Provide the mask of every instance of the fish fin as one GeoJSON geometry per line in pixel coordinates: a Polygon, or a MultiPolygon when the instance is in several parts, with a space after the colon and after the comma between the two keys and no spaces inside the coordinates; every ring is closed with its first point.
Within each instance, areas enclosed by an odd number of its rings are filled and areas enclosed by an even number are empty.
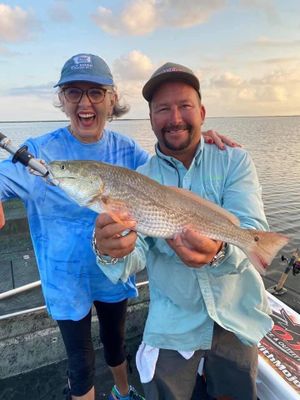
{"type": "Polygon", "coordinates": [[[124,226],[125,228],[133,230],[132,229],[132,222],[134,221],[131,216],[128,208],[125,203],[124,204],[121,200],[116,202],[102,202],[102,206],[104,211],[108,213],[115,222],[120,224],[124,226]]]}
{"type": "Polygon", "coordinates": [[[199,203],[199,206],[203,206],[209,208],[213,211],[223,215],[223,216],[237,226],[240,226],[240,222],[238,218],[233,214],[228,211],[215,203],[212,202],[203,198],[196,194],[186,189],[171,186],[168,188],[195,201],[199,203]]]}
{"type": "Polygon", "coordinates": [[[274,232],[269,232],[257,231],[249,229],[247,230],[253,238],[253,243],[248,249],[243,249],[247,255],[250,261],[261,275],[265,275],[267,267],[270,265],[273,259],[282,247],[288,243],[289,239],[288,237],[278,233],[274,232]]]}

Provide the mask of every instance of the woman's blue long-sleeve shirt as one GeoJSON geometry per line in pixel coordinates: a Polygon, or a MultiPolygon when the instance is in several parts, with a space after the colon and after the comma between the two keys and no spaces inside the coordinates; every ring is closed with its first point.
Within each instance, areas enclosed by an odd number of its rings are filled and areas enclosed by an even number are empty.
{"type": "MultiPolygon", "coordinates": [[[[4,201],[13,198],[19,198],[23,201],[26,208],[31,235],[40,275],[44,297],[49,314],[55,319],[67,319],[78,320],[84,317],[90,309],[94,300],[109,302],[116,302],[137,295],[134,276],[115,285],[101,272],[97,266],[91,244],[92,233],[97,214],[89,209],[81,207],[67,197],[60,188],[47,184],[42,178],[29,174],[28,169],[19,163],[14,164],[8,159],[0,163],[0,200],[4,201]]],[[[138,144],[128,137],[105,129],[102,138],[96,143],[82,143],[73,136],[67,128],[62,128],[52,132],[29,140],[25,143],[36,158],[45,160],[47,163],[54,160],[91,160],[102,161],[134,169],[146,162],[148,155],[138,144]]]]}

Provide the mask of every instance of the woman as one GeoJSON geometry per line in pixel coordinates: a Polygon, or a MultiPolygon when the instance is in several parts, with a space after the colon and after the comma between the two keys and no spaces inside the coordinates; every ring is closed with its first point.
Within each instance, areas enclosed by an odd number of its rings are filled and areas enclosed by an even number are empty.
{"type": "MultiPolygon", "coordinates": [[[[18,163],[14,164],[8,159],[0,163],[0,202],[16,197],[20,198],[26,206],[31,235],[41,279],[46,306],[50,316],[57,321],[66,348],[68,359],[68,383],[67,398],[87,400],[95,400],[94,377],[95,359],[91,335],[91,307],[95,306],[99,320],[100,337],[103,344],[105,359],[112,372],[115,384],[108,399],[139,400],[144,399],[128,384],[124,346],[127,300],[138,295],[133,276],[124,284],[113,285],[98,268],[91,244],[92,233],[97,214],[70,201],[59,188],[49,185],[39,177],[29,174],[25,167],[18,163]]],[[[54,160],[64,159],[91,160],[102,161],[134,169],[146,162],[148,155],[139,145],[130,138],[105,128],[106,121],[122,115],[128,111],[128,107],[120,106],[111,71],[103,59],[91,54],[79,54],[70,58],[63,66],[60,79],[55,86],[58,90],[59,105],[70,121],[70,125],[26,141],[29,150],[35,157],[48,163],[54,160]]],[[[214,132],[210,132],[212,142],[219,140],[214,132]]],[[[4,224],[3,212],[0,212],[0,224],[4,224]]]]}

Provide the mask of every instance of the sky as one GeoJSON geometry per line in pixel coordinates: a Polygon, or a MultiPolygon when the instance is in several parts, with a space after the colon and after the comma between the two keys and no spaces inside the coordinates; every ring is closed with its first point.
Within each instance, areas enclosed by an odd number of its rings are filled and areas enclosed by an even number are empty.
{"type": "Polygon", "coordinates": [[[110,66],[122,101],[132,106],[127,118],[148,118],[148,106],[141,94],[142,87],[157,67],[169,61],[183,64],[191,68],[200,79],[203,102],[209,117],[223,116],[300,115],[300,0],[162,0],[21,0],[0,2],[0,121],[58,120],[66,118],[54,105],[57,91],[52,87],[59,79],[61,69],[66,60],[77,53],[90,53],[100,55],[110,66]]]}

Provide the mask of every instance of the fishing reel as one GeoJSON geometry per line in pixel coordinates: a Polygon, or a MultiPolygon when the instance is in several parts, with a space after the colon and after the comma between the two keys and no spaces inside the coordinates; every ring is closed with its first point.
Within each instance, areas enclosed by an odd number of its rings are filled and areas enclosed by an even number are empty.
{"type": "Polygon", "coordinates": [[[293,252],[292,256],[289,258],[283,255],[281,257],[281,261],[287,263],[287,266],[285,270],[282,274],[277,284],[272,286],[266,290],[275,295],[282,295],[287,292],[287,289],[283,287],[285,283],[290,272],[291,270],[294,276],[300,273],[300,254],[298,248],[297,250],[293,252]]]}
{"type": "Polygon", "coordinates": [[[13,145],[12,141],[8,138],[2,133],[0,131],[0,147],[9,152],[13,156],[12,161],[14,163],[18,162],[22,163],[26,168],[28,166],[41,175],[41,176],[46,177],[49,175],[48,169],[29,152],[28,151],[28,147],[25,145],[18,149],[13,145]]]}

